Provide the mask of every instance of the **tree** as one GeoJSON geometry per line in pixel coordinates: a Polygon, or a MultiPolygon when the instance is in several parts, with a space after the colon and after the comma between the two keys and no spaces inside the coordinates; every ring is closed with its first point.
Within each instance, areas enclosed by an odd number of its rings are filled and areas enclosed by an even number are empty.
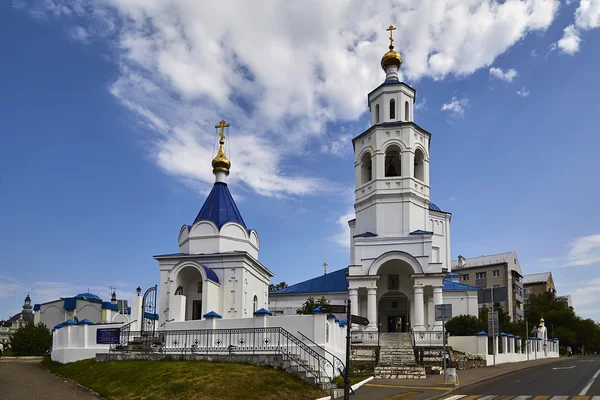
{"type": "Polygon", "coordinates": [[[481,327],[480,320],[476,317],[472,315],[458,315],[447,321],[445,325],[445,328],[448,333],[453,336],[474,336],[483,329],[481,327]]]}
{"type": "Polygon", "coordinates": [[[320,299],[316,301],[313,297],[309,297],[305,303],[303,304],[301,308],[297,310],[297,314],[313,314],[313,311],[316,307],[326,305],[330,303],[331,302],[323,297],[320,299]]]}
{"type": "Polygon", "coordinates": [[[32,323],[27,323],[18,329],[10,338],[10,342],[13,353],[17,356],[33,356],[44,355],[52,347],[52,338],[51,333],[45,325],[41,323],[35,325],[32,323]]]}
{"type": "MultiPolygon", "coordinates": [[[[503,332],[507,333],[506,331],[511,321],[510,316],[503,308],[499,302],[495,302],[493,305],[493,309],[498,312],[498,316],[499,332],[496,332],[496,334],[503,332]]],[[[486,306],[480,310],[479,317],[482,325],[481,326],[482,330],[488,332],[488,315],[489,311],[486,306]]]]}
{"type": "Polygon", "coordinates": [[[281,289],[287,288],[288,286],[286,282],[281,282],[278,284],[270,284],[269,287],[269,293],[277,291],[281,289]]]}

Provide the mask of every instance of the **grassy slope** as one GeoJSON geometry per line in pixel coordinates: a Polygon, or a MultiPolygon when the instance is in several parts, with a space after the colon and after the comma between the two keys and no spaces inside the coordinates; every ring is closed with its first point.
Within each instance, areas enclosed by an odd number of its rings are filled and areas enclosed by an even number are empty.
{"type": "Polygon", "coordinates": [[[154,399],[242,399],[246,400],[257,399],[284,399],[295,400],[314,399],[324,396],[323,392],[288,373],[268,367],[260,367],[243,364],[196,361],[122,361],[103,363],[97,363],[93,360],[85,360],[65,365],[57,363],[45,358],[42,365],[53,372],[71,379],[95,391],[107,399],[126,399],[131,400],[154,399]]]}

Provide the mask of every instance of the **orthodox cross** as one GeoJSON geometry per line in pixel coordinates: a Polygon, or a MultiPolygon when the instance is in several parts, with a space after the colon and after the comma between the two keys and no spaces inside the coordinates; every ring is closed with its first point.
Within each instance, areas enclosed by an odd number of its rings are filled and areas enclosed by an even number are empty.
{"type": "Polygon", "coordinates": [[[392,25],[391,25],[385,30],[388,31],[389,31],[389,33],[390,47],[393,47],[393,39],[392,35],[394,30],[396,30],[396,28],[392,25]]]}
{"type": "Polygon", "coordinates": [[[323,265],[324,269],[324,274],[325,276],[327,272],[327,268],[328,264],[325,262],[323,265]]]}
{"type": "Polygon", "coordinates": [[[230,124],[226,123],[224,120],[220,120],[219,124],[214,126],[216,127],[214,128],[220,128],[220,133],[219,133],[221,141],[223,141],[225,137],[224,134],[224,128],[226,127],[230,127],[230,124]]]}

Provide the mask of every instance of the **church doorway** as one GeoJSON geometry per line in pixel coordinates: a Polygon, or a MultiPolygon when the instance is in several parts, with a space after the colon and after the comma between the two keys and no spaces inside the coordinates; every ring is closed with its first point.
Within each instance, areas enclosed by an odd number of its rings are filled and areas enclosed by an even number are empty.
{"type": "Polygon", "coordinates": [[[394,292],[388,292],[382,296],[379,302],[379,330],[382,332],[409,332],[409,299],[404,293],[397,291],[394,292]]]}
{"type": "Polygon", "coordinates": [[[201,274],[197,267],[189,265],[183,268],[177,273],[176,284],[177,289],[175,293],[176,296],[185,296],[185,320],[196,320],[202,318],[203,283],[203,279],[201,274]]]}

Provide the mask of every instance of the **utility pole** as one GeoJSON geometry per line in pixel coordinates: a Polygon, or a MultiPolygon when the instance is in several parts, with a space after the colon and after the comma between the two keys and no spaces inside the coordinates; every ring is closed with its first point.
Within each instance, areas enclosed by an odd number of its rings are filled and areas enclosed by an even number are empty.
{"type": "Polygon", "coordinates": [[[346,317],[347,315],[346,324],[347,331],[346,342],[346,365],[344,377],[344,400],[350,400],[350,380],[349,376],[350,370],[350,347],[351,325],[351,301],[349,298],[347,301],[346,317]]]}
{"type": "MultiPolygon", "coordinates": [[[[491,288],[492,318],[492,336],[493,356],[493,365],[496,365],[496,345],[495,318],[496,320],[495,315],[496,316],[494,308],[494,307],[493,287],[491,288]]],[[[499,325],[499,320],[498,323],[499,325]]]]}
{"type": "Polygon", "coordinates": [[[526,341],[526,345],[527,359],[529,362],[529,334],[528,325],[528,321],[526,318],[526,337],[525,335],[526,341]]]}

